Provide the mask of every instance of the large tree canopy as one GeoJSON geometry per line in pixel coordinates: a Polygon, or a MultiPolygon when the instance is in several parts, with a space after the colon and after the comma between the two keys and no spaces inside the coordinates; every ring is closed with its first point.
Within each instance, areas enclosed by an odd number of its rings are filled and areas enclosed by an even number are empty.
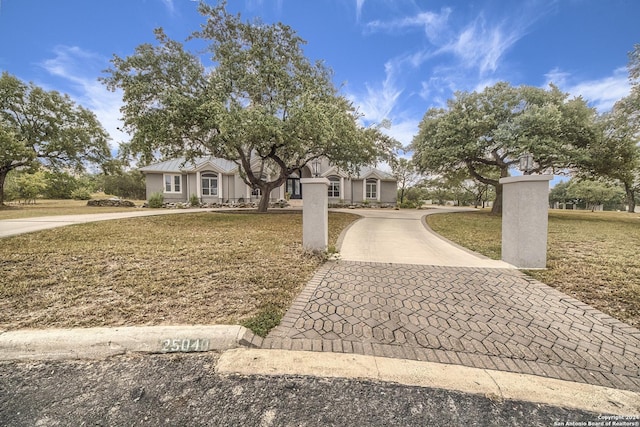
{"type": "Polygon", "coordinates": [[[465,168],[471,177],[496,188],[496,199],[491,212],[499,214],[502,208],[502,187],[499,183],[499,177],[508,177],[510,168],[517,164],[520,156],[527,152],[533,154],[536,163],[533,172],[552,172],[577,166],[585,155],[585,150],[597,133],[594,123],[595,113],[581,98],[568,99],[568,95],[552,85],[548,90],[529,86],[513,87],[507,83],[501,82],[480,92],[458,92],[453,99],[448,101],[446,108],[433,108],[427,111],[419,126],[419,133],[415,136],[411,147],[414,151],[414,161],[422,171],[434,174],[447,174],[465,168]]]}
{"type": "Polygon", "coordinates": [[[624,187],[628,209],[629,213],[634,213],[636,204],[636,193],[640,192],[640,121],[640,45],[635,45],[634,50],[629,54],[630,60],[628,65],[631,93],[617,102],[611,111],[603,114],[597,119],[602,131],[589,147],[588,155],[581,166],[581,173],[587,177],[602,177],[618,182],[624,187]]]}
{"type": "Polygon", "coordinates": [[[0,78],[0,206],[4,201],[4,183],[7,175],[11,170],[43,164],[52,169],[69,167],[82,170],[87,163],[105,164],[110,158],[108,135],[92,112],[76,104],[67,96],[54,91],[46,91],[32,83],[26,84],[15,77],[4,72],[0,78]]]}
{"type": "Polygon", "coordinates": [[[201,3],[198,10],[208,19],[201,29],[189,38],[207,41],[212,67],[205,67],[197,55],[186,50],[183,44],[172,40],[160,29],[156,30],[157,45],[144,44],[136,48],[135,53],[127,58],[113,57],[113,66],[103,80],[111,90],[121,88],[124,93],[123,117],[126,130],[132,134],[132,141],[124,148],[127,154],[139,157],[144,164],[159,157],[185,157],[189,160],[202,155],[212,155],[237,163],[242,177],[249,186],[261,189],[260,211],[267,210],[271,190],[283,184],[289,175],[319,157],[327,157],[335,165],[347,171],[355,172],[361,165],[374,163],[395,148],[396,142],[385,136],[376,128],[363,128],[358,123],[359,117],[350,102],[338,94],[331,80],[331,72],[322,63],[312,63],[306,58],[302,49],[303,42],[290,27],[280,23],[269,25],[259,22],[243,22],[240,16],[228,14],[223,2],[214,7],[201,3]]]}

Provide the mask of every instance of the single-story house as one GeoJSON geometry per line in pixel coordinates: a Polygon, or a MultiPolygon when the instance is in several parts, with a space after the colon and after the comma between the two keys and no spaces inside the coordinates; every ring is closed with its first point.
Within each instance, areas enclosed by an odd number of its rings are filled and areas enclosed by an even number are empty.
{"type": "MultiPolygon", "coordinates": [[[[146,190],[147,200],[154,193],[162,192],[165,202],[188,202],[192,195],[196,195],[202,203],[230,203],[258,201],[260,197],[259,190],[253,190],[240,177],[237,165],[233,162],[215,157],[201,157],[188,162],[183,158],[173,159],[153,164],[140,168],[146,178],[146,190]]],[[[299,179],[315,176],[324,177],[329,180],[328,195],[330,203],[362,203],[366,201],[373,204],[395,204],[397,196],[397,180],[391,175],[376,168],[364,167],[357,176],[351,176],[331,165],[329,161],[325,159],[312,165],[306,166],[289,176],[286,182],[270,194],[270,201],[276,201],[286,199],[303,199],[303,189],[299,179]],[[314,175],[311,167],[317,171],[314,175]]]]}

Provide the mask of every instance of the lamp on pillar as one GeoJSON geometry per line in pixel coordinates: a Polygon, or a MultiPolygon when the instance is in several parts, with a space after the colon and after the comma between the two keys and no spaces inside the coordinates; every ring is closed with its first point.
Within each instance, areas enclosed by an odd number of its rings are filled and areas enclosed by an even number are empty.
{"type": "Polygon", "coordinates": [[[531,175],[531,172],[534,168],[534,161],[532,153],[526,152],[519,158],[519,168],[523,173],[525,175],[531,175]]]}
{"type": "Polygon", "coordinates": [[[313,177],[315,178],[319,177],[319,172],[320,160],[316,158],[317,159],[314,159],[312,163],[313,171],[313,177]]]}

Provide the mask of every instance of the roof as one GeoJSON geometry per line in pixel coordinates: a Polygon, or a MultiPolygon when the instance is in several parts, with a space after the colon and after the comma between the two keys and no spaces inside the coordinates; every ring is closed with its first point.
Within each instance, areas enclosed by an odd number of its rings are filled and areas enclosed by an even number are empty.
{"type": "Polygon", "coordinates": [[[341,170],[335,166],[332,166],[321,174],[322,177],[339,176],[345,178],[361,179],[365,179],[374,177],[383,180],[395,181],[397,179],[392,175],[379,169],[372,167],[362,167],[356,175],[351,175],[341,170]]]}
{"type": "Polygon", "coordinates": [[[191,161],[186,161],[185,157],[182,157],[148,165],[139,169],[142,172],[146,173],[150,172],[171,173],[193,172],[199,170],[210,168],[223,173],[234,173],[237,169],[237,165],[233,162],[223,159],[212,157],[202,157],[196,158],[191,161]]]}
{"type": "MultiPolygon", "coordinates": [[[[191,161],[187,161],[182,157],[148,165],[139,169],[142,173],[181,173],[201,171],[210,169],[218,172],[230,174],[237,172],[238,167],[234,162],[223,159],[212,157],[202,157],[196,158],[191,161]]],[[[359,179],[375,178],[383,180],[395,181],[397,179],[392,175],[379,169],[372,167],[363,167],[356,176],[352,178],[359,179]]],[[[337,175],[347,178],[349,176],[335,167],[332,167],[322,174],[322,176],[337,175]]]]}
{"type": "Polygon", "coordinates": [[[362,167],[359,172],[358,177],[363,179],[373,177],[383,180],[397,180],[394,176],[382,170],[371,167],[362,167]]]}

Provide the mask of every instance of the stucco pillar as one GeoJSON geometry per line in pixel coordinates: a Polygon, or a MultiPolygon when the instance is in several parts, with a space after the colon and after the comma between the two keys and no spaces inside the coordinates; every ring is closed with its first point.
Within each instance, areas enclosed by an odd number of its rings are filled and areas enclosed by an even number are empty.
{"type": "Polygon", "coordinates": [[[503,186],[502,241],[502,260],[519,268],[546,268],[547,239],[548,229],[548,207],[549,181],[554,177],[551,175],[525,175],[521,176],[503,178],[499,181],[503,186]]]}
{"type": "Polygon", "coordinates": [[[326,251],[328,246],[328,192],[329,180],[326,178],[302,178],[301,181],[304,196],[303,213],[303,246],[306,250],[317,251],[326,251]]]}
{"type": "Polygon", "coordinates": [[[341,200],[345,200],[347,199],[346,194],[345,181],[344,177],[341,176],[340,179],[340,198],[341,200]]]}
{"type": "Polygon", "coordinates": [[[218,173],[217,175],[218,189],[218,197],[222,200],[224,199],[223,194],[223,184],[222,177],[223,179],[222,173],[218,173]]]}
{"type": "Polygon", "coordinates": [[[376,186],[377,197],[377,201],[380,202],[381,200],[381,180],[379,179],[377,179],[377,184],[376,182],[377,188],[376,186]]]}
{"type": "Polygon", "coordinates": [[[198,171],[196,173],[196,191],[198,199],[202,201],[202,197],[201,180],[201,173],[202,172],[198,171]]]}

